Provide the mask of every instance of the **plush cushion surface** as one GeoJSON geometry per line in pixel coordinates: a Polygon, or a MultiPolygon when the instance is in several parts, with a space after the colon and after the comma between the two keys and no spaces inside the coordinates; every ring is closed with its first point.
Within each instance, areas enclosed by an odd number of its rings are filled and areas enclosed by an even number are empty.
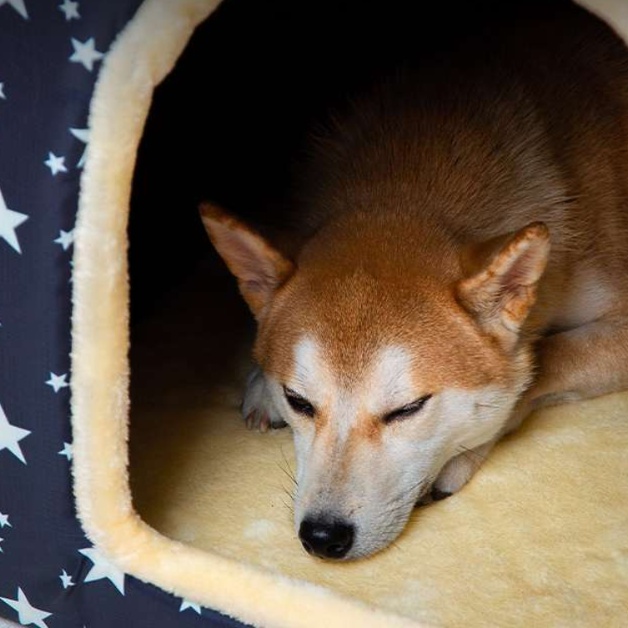
{"type": "Polygon", "coordinates": [[[285,575],[315,583],[383,609],[432,624],[445,626],[496,625],[621,626],[628,615],[628,393],[617,394],[585,402],[543,410],[530,418],[519,432],[500,443],[471,483],[454,497],[415,511],[403,535],[388,549],[367,560],[334,565],[310,558],[301,548],[292,524],[291,497],[294,456],[289,429],[262,434],[245,430],[238,409],[252,332],[251,322],[228,277],[205,270],[167,300],[158,315],[142,324],[134,333],[132,361],[131,475],[135,506],[149,524],[174,539],[285,575]]]}

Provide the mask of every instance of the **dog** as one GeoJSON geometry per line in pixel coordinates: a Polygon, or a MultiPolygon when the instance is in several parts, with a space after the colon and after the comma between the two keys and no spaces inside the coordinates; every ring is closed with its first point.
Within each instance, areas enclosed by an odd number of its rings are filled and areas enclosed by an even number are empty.
{"type": "Polygon", "coordinates": [[[605,24],[568,2],[526,3],[506,10],[477,38],[471,33],[449,48],[429,51],[421,62],[382,78],[334,115],[326,130],[313,138],[309,162],[303,167],[294,211],[305,220],[290,254],[231,214],[208,202],[199,211],[210,239],[234,276],[258,326],[253,355],[258,366],[248,383],[242,410],[249,427],[263,430],[287,424],[293,429],[297,463],[294,525],[305,551],[320,558],[348,560],[368,556],[386,547],[401,533],[416,503],[431,496],[436,500],[457,492],[470,480],[497,441],[538,407],[585,399],[628,388],[628,55],[624,45],[605,24]]]}

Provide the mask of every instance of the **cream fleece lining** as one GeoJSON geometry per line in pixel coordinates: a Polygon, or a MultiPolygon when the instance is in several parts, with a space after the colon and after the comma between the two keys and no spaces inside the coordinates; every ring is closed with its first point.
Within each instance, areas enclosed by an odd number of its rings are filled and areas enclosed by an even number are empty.
{"type": "Polygon", "coordinates": [[[611,626],[628,613],[628,455],[628,392],[550,409],[529,418],[524,427],[498,445],[471,483],[458,494],[428,507],[415,510],[403,534],[386,550],[364,560],[336,565],[311,558],[302,550],[294,528],[290,496],[295,465],[291,431],[287,429],[264,434],[247,431],[239,413],[246,364],[242,357],[250,351],[251,317],[235,289],[233,278],[213,272],[210,263],[174,290],[169,300],[134,332],[132,354],[131,483],[135,506],[144,520],[169,538],[280,574],[317,584],[375,607],[438,626],[506,626],[510,628],[552,625],[611,626]]]}
{"type": "MultiPolygon", "coordinates": [[[[258,567],[186,545],[163,536],[143,522],[133,509],[128,480],[128,328],[127,224],[132,177],[138,147],[154,88],[173,67],[196,26],[217,6],[218,0],[146,0],[114,45],[104,63],[92,102],[90,120],[91,136],[82,186],[75,237],[73,313],[72,388],[72,416],[74,439],[74,486],[79,517],[91,541],[124,571],[182,597],[250,623],[273,626],[390,627],[417,624],[343,596],[329,589],[279,575],[258,567]]],[[[624,35],[628,33],[628,6],[621,0],[589,0],[585,3],[614,24],[624,35]]]]}

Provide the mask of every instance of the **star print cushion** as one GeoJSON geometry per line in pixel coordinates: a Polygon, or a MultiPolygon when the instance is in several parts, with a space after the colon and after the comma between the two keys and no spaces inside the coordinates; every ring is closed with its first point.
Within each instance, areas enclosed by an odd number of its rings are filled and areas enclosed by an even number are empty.
{"type": "Polygon", "coordinates": [[[139,582],[108,561],[88,540],[77,518],[73,502],[71,470],[73,451],[70,424],[71,281],[75,222],[86,150],[89,140],[88,113],[96,79],[110,45],[135,14],[141,0],[102,2],[75,0],[0,0],[0,619],[43,628],[71,628],[119,626],[139,627],[237,625],[206,609],[139,582]]]}

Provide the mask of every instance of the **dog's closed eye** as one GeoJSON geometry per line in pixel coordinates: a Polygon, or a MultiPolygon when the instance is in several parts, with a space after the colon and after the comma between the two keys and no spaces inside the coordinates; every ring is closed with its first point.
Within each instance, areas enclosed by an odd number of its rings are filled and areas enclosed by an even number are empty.
{"type": "Polygon", "coordinates": [[[382,420],[386,424],[405,419],[410,417],[422,410],[426,403],[431,399],[432,395],[430,394],[420,398],[393,411],[385,415],[382,420]]]}
{"type": "Polygon", "coordinates": [[[288,387],[284,386],[283,391],[286,399],[291,408],[298,414],[313,418],[316,412],[314,406],[306,399],[288,387]]]}

